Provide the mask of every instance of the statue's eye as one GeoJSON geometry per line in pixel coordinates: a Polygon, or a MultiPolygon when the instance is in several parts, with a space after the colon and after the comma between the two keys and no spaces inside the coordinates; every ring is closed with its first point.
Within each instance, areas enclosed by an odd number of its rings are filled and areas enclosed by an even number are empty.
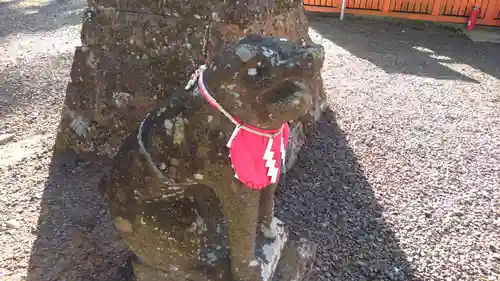
{"type": "Polygon", "coordinates": [[[258,70],[257,68],[249,68],[247,72],[248,75],[251,76],[257,76],[259,71],[258,70]]]}
{"type": "Polygon", "coordinates": [[[260,61],[258,61],[254,67],[248,68],[247,73],[250,76],[254,76],[259,77],[263,75],[265,75],[267,68],[265,64],[264,64],[260,61]]]}

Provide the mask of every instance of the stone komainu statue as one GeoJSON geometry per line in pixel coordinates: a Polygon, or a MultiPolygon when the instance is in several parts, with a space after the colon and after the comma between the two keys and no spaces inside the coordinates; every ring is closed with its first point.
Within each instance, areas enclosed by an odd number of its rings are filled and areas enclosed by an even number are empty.
{"type": "Polygon", "coordinates": [[[274,217],[274,196],[282,165],[286,157],[289,129],[288,120],[295,120],[313,107],[312,95],[306,82],[319,74],[324,58],[323,46],[313,44],[295,44],[287,39],[254,34],[224,44],[210,63],[197,70],[189,84],[193,88],[190,92],[180,88],[143,120],[137,131],[128,137],[114,159],[111,173],[101,183],[100,190],[109,206],[118,231],[140,260],[133,265],[138,280],[208,280],[267,281],[280,275],[281,280],[299,280],[314,257],[314,247],[304,241],[290,241],[282,223],[274,217]],[[288,260],[281,259],[284,248],[288,248],[288,260]]]}

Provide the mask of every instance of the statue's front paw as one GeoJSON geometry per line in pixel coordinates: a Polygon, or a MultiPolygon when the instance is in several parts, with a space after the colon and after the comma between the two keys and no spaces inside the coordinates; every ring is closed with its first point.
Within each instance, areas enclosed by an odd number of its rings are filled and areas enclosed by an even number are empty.
{"type": "Polygon", "coordinates": [[[250,270],[249,269],[250,275],[248,281],[265,281],[267,280],[263,280],[263,275],[262,273],[263,265],[262,261],[258,260],[259,259],[255,259],[251,261],[249,266],[250,270]]]}
{"type": "Polygon", "coordinates": [[[250,261],[248,265],[244,268],[238,267],[236,271],[232,275],[231,281],[267,281],[265,280],[264,279],[264,275],[262,270],[264,267],[264,263],[259,259],[255,259],[251,261],[250,261]]]}

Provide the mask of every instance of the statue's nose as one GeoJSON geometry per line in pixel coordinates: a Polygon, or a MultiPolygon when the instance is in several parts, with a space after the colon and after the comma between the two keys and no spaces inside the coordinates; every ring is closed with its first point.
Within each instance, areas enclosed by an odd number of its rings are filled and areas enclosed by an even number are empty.
{"type": "Polygon", "coordinates": [[[306,49],[303,55],[305,56],[307,61],[314,64],[317,63],[321,64],[324,60],[325,56],[324,47],[321,45],[313,43],[311,43],[305,47],[306,49]]]}
{"type": "Polygon", "coordinates": [[[305,75],[313,75],[317,72],[319,72],[323,64],[324,59],[325,55],[324,49],[322,45],[312,43],[298,49],[293,53],[291,54],[291,58],[287,60],[282,62],[282,64],[284,67],[284,72],[285,76],[290,77],[295,77],[305,75]]]}

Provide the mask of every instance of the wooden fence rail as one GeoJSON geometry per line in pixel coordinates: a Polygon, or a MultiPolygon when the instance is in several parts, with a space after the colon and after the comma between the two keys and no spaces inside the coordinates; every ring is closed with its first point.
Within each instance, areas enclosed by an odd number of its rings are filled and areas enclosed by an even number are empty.
{"type": "MultiPolygon", "coordinates": [[[[476,24],[485,25],[500,26],[500,0],[346,0],[347,2],[345,13],[350,14],[360,14],[378,16],[384,16],[420,20],[461,23],[467,23],[471,11],[473,6],[479,6],[481,10],[476,24]]],[[[342,0],[304,0],[304,6],[307,11],[316,12],[339,13],[341,8],[342,0]]]]}

